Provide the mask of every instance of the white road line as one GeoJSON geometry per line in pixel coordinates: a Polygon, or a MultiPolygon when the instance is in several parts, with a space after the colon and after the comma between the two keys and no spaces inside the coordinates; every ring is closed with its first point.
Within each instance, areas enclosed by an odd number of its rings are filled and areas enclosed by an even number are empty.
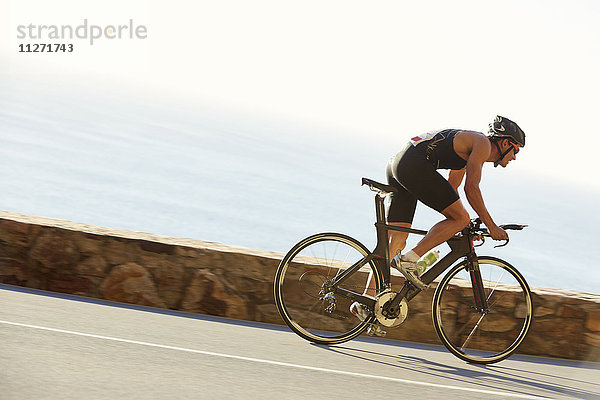
{"type": "Polygon", "coordinates": [[[181,351],[205,355],[246,361],[292,368],[315,371],[357,377],[380,380],[413,385],[439,388],[444,389],[456,390],[523,399],[533,399],[538,400],[547,398],[536,396],[504,392],[486,390],[438,384],[374,375],[308,366],[276,361],[226,354],[185,348],[132,340],[65,330],[0,320],[2,324],[17,326],[79,336],[113,341],[165,349],[181,351]]]}

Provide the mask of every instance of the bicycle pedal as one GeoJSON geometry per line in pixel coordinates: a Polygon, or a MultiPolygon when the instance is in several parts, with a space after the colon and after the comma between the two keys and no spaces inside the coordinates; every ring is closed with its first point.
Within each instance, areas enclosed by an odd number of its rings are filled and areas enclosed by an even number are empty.
{"type": "Polygon", "coordinates": [[[387,332],[382,329],[380,325],[376,324],[371,324],[366,331],[367,335],[372,336],[382,337],[386,336],[387,332]]]}

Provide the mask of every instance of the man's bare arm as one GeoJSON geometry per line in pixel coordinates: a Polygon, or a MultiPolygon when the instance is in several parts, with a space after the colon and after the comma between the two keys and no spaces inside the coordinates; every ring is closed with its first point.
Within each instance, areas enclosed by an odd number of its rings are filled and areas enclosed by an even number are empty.
{"type": "Polygon", "coordinates": [[[461,169],[463,170],[450,170],[448,178],[448,181],[454,189],[458,192],[458,188],[462,182],[463,178],[465,175],[465,169],[461,169]]]}
{"type": "Polygon", "coordinates": [[[485,225],[486,225],[493,239],[498,240],[506,239],[506,232],[496,225],[488,211],[485,205],[479,186],[481,180],[483,164],[489,156],[491,151],[491,146],[486,137],[474,137],[472,150],[467,161],[466,170],[465,192],[469,203],[485,225]]]}

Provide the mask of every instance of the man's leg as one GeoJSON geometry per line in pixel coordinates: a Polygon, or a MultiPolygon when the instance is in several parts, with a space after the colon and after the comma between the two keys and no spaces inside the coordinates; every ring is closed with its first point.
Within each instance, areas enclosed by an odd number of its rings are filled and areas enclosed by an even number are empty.
{"type": "Polygon", "coordinates": [[[470,219],[468,212],[465,210],[459,198],[449,206],[442,210],[442,214],[447,218],[432,227],[421,241],[412,249],[401,256],[397,256],[391,261],[391,265],[396,268],[409,280],[417,287],[422,289],[426,287],[425,283],[421,281],[417,269],[417,261],[428,251],[451,238],[455,234],[464,228],[469,223],[470,219]]]}
{"type": "MultiPolygon", "coordinates": [[[[389,242],[389,248],[390,256],[392,257],[400,253],[405,248],[408,235],[408,232],[396,231],[391,230],[388,232],[389,242]]],[[[411,228],[411,223],[397,222],[390,222],[389,225],[407,228],[411,228]]]]}
{"type": "MultiPolygon", "coordinates": [[[[407,232],[395,231],[390,230],[388,233],[388,242],[390,255],[398,254],[403,250],[406,245],[406,241],[408,234],[407,232]]],[[[365,307],[357,302],[355,302],[350,307],[350,311],[356,315],[359,319],[363,320],[368,317],[368,312],[365,307]]],[[[376,292],[375,279],[373,279],[373,275],[370,271],[367,284],[363,293],[365,295],[375,297],[377,293],[376,292]]],[[[367,332],[368,334],[383,337],[386,333],[379,324],[372,325],[367,332]]],[[[388,222],[389,225],[411,228],[411,223],[388,222]]]]}
{"type": "MultiPolygon", "coordinates": [[[[388,233],[388,239],[390,256],[392,257],[397,254],[401,253],[401,251],[405,248],[408,235],[407,232],[396,231],[390,230],[388,233]]],[[[367,286],[363,294],[372,296],[376,295],[375,281],[372,276],[372,273],[370,273],[367,286]]],[[[389,222],[388,224],[390,225],[408,228],[410,228],[412,224],[408,223],[389,222]]]]}
{"type": "Polygon", "coordinates": [[[448,240],[454,235],[460,231],[470,223],[470,216],[462,204],[461,200],[459,199],[443,210],[442,214],[447,218],[432,227],[425,236],[412,250],[421,258],[425,253],[448,240]]]}
{"type": "MultiPolygon", "coordinates": [[[[404,188],[394,176],[394,170],[397,169],[398,162],[403,156],[405,151],[412,148],[412,144],[408,143],[403,152],[401,152],[388,163],[386,170],[386,175],[388,183],[396,188],[398,191],[390,196],[390,203],[386,213],[386,219],[389,224],[404,227],[411,227],[411,222],[395,222],[398,221],[412,221],[416,207],[417,200],[415,196],[404,188]]],[[[407,233],[398,231],[388,231],[388,243],[391,257],[403,250],[406,244],[407,233]]],[[[350,311],[362,320],[364,320],[370,311],[356,301],[350,307],[350,311]]],[[[368,278],[368,281],[363,293],[367,296],[376,296],[375,280],[371,274],[368,278]]],[[[386,333],[376,324],[376,328],[370,333],[381,336],[386,333]]]]}

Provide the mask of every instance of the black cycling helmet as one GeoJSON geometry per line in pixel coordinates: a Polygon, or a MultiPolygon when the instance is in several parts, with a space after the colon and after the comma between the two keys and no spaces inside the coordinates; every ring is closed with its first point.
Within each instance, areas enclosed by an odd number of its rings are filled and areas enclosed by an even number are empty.
{"type": "Polygon", "coordinates": [[[525,147],[525,134],[521,128],[514,122],[504,117],[500,116],[496,116],[495,120],[489,124],[489,138],[508,138],[516,144],[522,147],[525,147]]]}
{"type": "MultiPolygon", "coordinates": [[[[514,122],[502,116],[496,116],[495,120],[489,124],[489,134],[488,136],[496,146],[500,155],[498,159],[494,163],[494,167],[497,167],[501,161],[513,148],[509,148],[505,152],[501,152],[497,139],[502,139],[506,138],[515,144],[521,147],[525,147],[525,134],[521,128],[514,122]]],[[[519,150],[516,148],[515,153],[519,150]]]]}

